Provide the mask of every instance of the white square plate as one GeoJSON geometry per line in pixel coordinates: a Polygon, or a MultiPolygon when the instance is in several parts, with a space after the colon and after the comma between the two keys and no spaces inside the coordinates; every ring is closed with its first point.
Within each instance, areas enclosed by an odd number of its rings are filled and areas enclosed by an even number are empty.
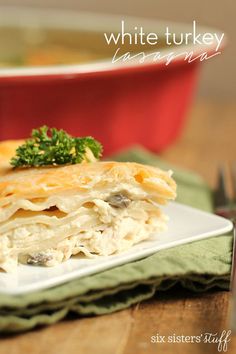
{"type": "Polygon", "coordinates": [[[89,259],[77,257],[73,257],[67,261],[53,268],[39,267],[27,265],[19,265],[17,272],[13,274],[0,272],[0,293],[10,294],[14,295],[26,293],[51,287],[68,281],[80,277],[89,275],[132,261],[148,256],[160,250],[170,248],[175,246],[210,237],[223,234],[230,231],[233,227],[232,223],[227,219],[186,206],[176,203],[170,203],[168,206],[164,207],[164,211],[170,218],[167,231],[152,236],[148,241],[144,241],[134,246],[129,250],[121,254],[104,257],[100,257],[93,259],[89,259]]]}

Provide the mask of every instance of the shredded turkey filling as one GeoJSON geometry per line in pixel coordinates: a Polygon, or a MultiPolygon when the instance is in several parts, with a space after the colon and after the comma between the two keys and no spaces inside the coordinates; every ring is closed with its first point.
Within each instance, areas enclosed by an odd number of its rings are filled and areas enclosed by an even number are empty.
{"type": "MultiPolygon", "coordinates": [[[[122,191],[111,194],[103,199],[94,199],[89,201],[85,201],[79,208],[76,202],[76,196],[70,197],[72,205],[59,203],[46,207],[43,211],[39,211],[36,204],[35,210],[26,210],[22,208],[15,211],[11,210],[11,215],[6,222],[0,222],[0,268],[9,271],[13,271],[19,262],[34,265],[40,265],[53,266],[77,254],[82,253],[89,257],[93,257],[97,255],[110,255],[116,252],[120,252],[129,248],[134,244],[146,239],[153,232],[165,229],[166,222],[166,218],[154,204],[147,199],[143,199],[133,198],[127,191],[122,191]]],[[[26,201],[25,208],[29,207],[26,201]]]]}

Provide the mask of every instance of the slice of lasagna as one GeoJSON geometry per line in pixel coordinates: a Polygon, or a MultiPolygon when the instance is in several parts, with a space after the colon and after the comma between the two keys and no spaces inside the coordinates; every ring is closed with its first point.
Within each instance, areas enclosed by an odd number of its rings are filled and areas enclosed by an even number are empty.
{"type": "Polygon", "coordinates": [[[2,159],[2,172],[0,178],[0,268],[8,272],[14,271],[19,263],[36,265],[53,266],[69,258],[73,255],[82,254],[88,257],[96,255],[109,255],[126,250],[136,243],[146,239],[154,232],[158,232],[165,229],[167,219],[162,213],[158,206],[165,204],[170,199],[174,199],[176,195],[176,185],[171,176],[171,172],[165,172],[160,169],[135,163],[103,162],[84,163],[59,167],[11,169],[7,167],[2,159]]]}

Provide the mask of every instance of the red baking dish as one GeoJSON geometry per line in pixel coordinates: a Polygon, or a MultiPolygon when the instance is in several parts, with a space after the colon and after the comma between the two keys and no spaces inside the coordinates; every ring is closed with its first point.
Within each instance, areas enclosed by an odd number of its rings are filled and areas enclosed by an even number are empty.
{"type": "MultiPolygon", "coordinates": [[[[136,62],[112,64],[110,58],[89,63],[74,65],[59,65],[36,67],[25,66],[21,68],[13,67],[0,68],[0,140],[23,138],[28,136],[32,128],[46,125],[64,129],[76,136],[92,135],[103,143],[105,155],[134,144],[140,144],[154,151],[162,151],[177,138],[182,128],[185,118],[196,84],[200,63],[199,59],[190,64],[178,58],[166,67],[164,61],[154,63],[150,62],[142,64],[136,62]]],[[[26,25],[35,28],[45,28],[50,27],[68,30],[68,28],[89,30],[95,31],[103,36],[103,31],[112,31],[120,22],[120,17],[112,17],[107,15],[79,14],[33,10],[5,9],[0,16],[0,28],[12,26],[21,28],[26,25]]],[[[139,23],[146,28],[157,31],[166,24],[156,21],[152,21],[130,18],[126,20],[129,26],[139,23]]],[[[175,28],[189,29],[187,25],[175,24],[175,28]]],[[[214,48],[207,46],[207,50],[210,54],[214,48]]]]}

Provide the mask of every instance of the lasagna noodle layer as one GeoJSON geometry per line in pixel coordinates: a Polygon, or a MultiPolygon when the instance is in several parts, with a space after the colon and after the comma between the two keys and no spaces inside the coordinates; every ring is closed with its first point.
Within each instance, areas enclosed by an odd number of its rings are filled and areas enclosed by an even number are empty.
{"type": "Polygon", "coordinates": [[[0,229],[1,237],[0,248],[1,252],[0,265],[4,270],[9,271],[14,270],[18,261],[25,263],[53,266],[67,259],[76,254],[81,253],[89,257],[97,255],[106,256],[117,252],[121,252],[129,248],[133,245],[149,237],[151,233],[163,230],[165,229],[166,219],[155,205],[147,201],[132,201],[127,208],[115,208],[105,201],[97,199],[80,207],[78,210],[65,214],[55,210],[43,212],[31,212],[19,211],[6,223],[2,223],[0,229]]]}
{"type": "Polygon", "coordinates": [[[133,245],[149,237],[152,232],[157,232],[165,228],[166,220],[158,206],[164,204],[170,199],[174,199],[176,195],[176,185],[171,176],[171,172],[165,172],[157,168],[134,163],[102,162],[95,162],[68,166],[45,168],[35,168],[14,170],[7,168],[0,178],[0,267],[7,271],[14,271],[18,261],[28,263],[52,266],[68,258],[72,255],[82,253],[90,257],[98,255],[108,255],[128,249],[133,245]]]}

